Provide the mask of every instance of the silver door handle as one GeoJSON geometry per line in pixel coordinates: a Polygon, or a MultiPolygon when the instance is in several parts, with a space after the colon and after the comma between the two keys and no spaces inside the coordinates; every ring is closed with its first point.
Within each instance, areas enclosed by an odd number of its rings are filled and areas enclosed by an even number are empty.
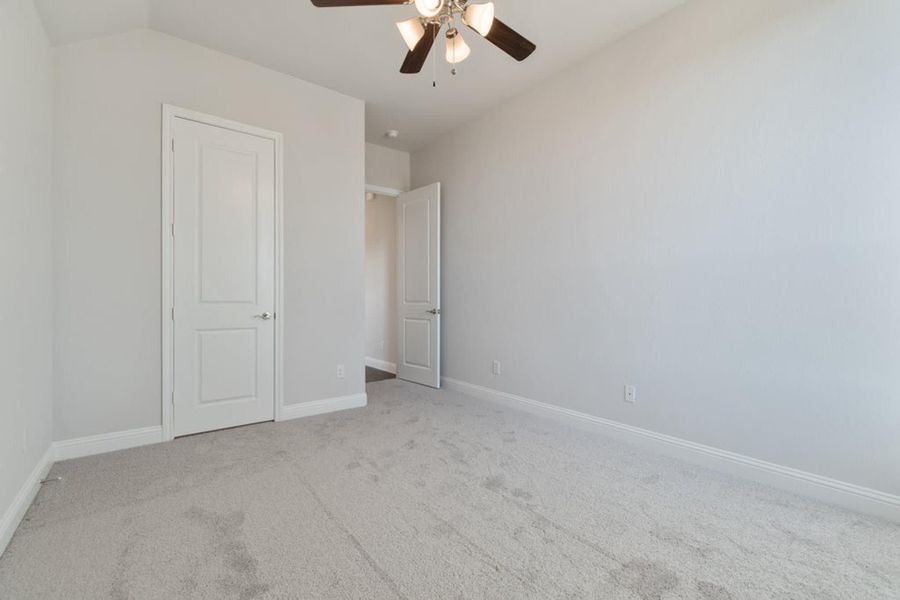
{"type": "Polygon", "coordinates": [[[267,320],[272,319],[274,315],[272,313],[268,312],[264,312],[264,313],[258,315],[254,315],[254,318],[258,318],[263,320],[267,320]]]}
{"type": "Polygon", "coordinates": [[[441,310],[439,309],[433,309],[426,311],[429,314],[436,315],[436,316],[441,314],[441,310]]]}

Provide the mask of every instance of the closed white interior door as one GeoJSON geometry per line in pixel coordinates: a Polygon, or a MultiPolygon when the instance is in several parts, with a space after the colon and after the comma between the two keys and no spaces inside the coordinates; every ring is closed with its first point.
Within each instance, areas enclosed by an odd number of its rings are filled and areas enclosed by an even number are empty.
{"type": "Polygon", "coordinates": [[[436,183],[401,195],[397,199],[397,228],[399,355],[397,376],[402,379],[438,388],[440,383],[440,185],[436,183]]]}
{"type": "Polygon", "coordinates": [[[275,380],[275,224],[276,164],[274,140],[177,117],[173,124],[174,305],[173,383],[174,432],[176,436],[271,420],[274,416],[275,380]]]}

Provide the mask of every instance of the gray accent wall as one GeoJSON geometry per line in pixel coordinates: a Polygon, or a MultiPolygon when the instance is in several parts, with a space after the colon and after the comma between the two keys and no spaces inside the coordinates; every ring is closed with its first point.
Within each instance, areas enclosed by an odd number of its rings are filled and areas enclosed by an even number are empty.
{"type": "Polygon", "coordinates": [[[51,196],[53,63],[51,48],[31,0],[3,0],[0,4],[0,283],[0,452],[0,518],[10,508],[14,499],[49,448],[52,440],[52,220],[51,196]]]}
{"type": "Polygon", "coordinates": [[[155,31],[145,29],[59,47],[56,52],[55,284],[56,314],[54,436],[58,440],[160,425],[161,419],[161,312],[160,201],[161,105],[167,103],[284,133],[284,256],[285,308],[278,317],[284,322],[284,398],[286,405],[364,393],[364,102],[155,31]],[[335,366],[346,365],[346,377],[338,380],[335,366]]]}
{"type": "Polygon", "coordinates": [[[408,192],[410,183],[410,157],[409,153],[385,147],[370,143],[366,143],[366,156],[365,177],[367,185],[408,192]]]}
{"type": "Polygon", "coordinates": [[[443,357],[446,376],[894,494],[900,493],[900,50],[900,4],[891,0],[759,0],[751,2],[692,1],[412,155],[413,187],[439,181],[443,184],[443,357]],[[637,403],[624,403],[623,388],[636,385],[637,403]],[[502,361],[502,375],[492,375],[492,360],[502,361]]]}

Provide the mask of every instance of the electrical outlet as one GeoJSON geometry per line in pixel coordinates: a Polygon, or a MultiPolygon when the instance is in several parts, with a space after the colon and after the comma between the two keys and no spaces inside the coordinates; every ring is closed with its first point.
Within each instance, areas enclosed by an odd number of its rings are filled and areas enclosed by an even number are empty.
{"type": "Polygon", "coordinates": [[[493,375],[500,375],[501,373],[501,362],[495,359],[492,363],[492,371],[493,375]]]}
{"type": "Polygon", "coordinates": [[[626,385],[624,391],[624,401],[628,403],[632,403],[632,404],[636,402],[636,390],[635,386],[631,385],[626,385]]]}
{"type": "Polygon", "coordinates": [[[340,379],[344,379],[345,377],[345,366],[343,365],[338,365],[337,368],[337,378],[340,379]]]}

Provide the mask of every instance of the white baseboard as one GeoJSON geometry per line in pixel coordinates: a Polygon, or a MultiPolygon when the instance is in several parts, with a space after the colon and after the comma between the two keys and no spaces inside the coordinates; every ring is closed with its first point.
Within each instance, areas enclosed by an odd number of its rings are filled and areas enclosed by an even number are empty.
{"type": "Polygon", "coordinates": [[[46,451],[23,484],[10,505],[3,513],[0,519],[0,556],[4,552],[20,523],[38,492],[41,482],[46,476],[53,464],[53,449],[51,445],[46,451]]]}
{"type": "Polygon", "coordinates": [[[355,408],[365,407],[367,404],[367,395],[364,393],[289,405],[285,405],[282,410],[281,421],[311,416],[355,408]]]}
{"type": "Polygon", "coordinates": [[[625,440],[667,455],[675,456],[713,469],[739,476],[856,511],[900,522],[900,496],[841,481],[659,433],[485,387],[449,378],[441,378],[445,387],[479,399],[511,407],[625,440]]]}
{"type": "Polygon", "coordinates": [[[398,373],[397,372],[397,364],[378,359],[369,357],[366,357],[365,362],[366,366],[370,367],[394,374],[398,373]]]}
{"type": "Polygon", "coordinates": [[[143,428],[102,434],[54,442],[53,447],[55,460],[59,461],[104,453],[163,442],[162,426],[155,426],[143,428]]]}
{"type": "MultiPolygon", "coordinates": [[[[60,461],[164,442],[161,425],[143,428],[109,433],[54,442],[53,447],[53,456],[55,460],[60,461]]],[[[352,395],[292,405],[283,406],[280,421],[366,406],[367,401],[366,394],[352,395]]]]}

